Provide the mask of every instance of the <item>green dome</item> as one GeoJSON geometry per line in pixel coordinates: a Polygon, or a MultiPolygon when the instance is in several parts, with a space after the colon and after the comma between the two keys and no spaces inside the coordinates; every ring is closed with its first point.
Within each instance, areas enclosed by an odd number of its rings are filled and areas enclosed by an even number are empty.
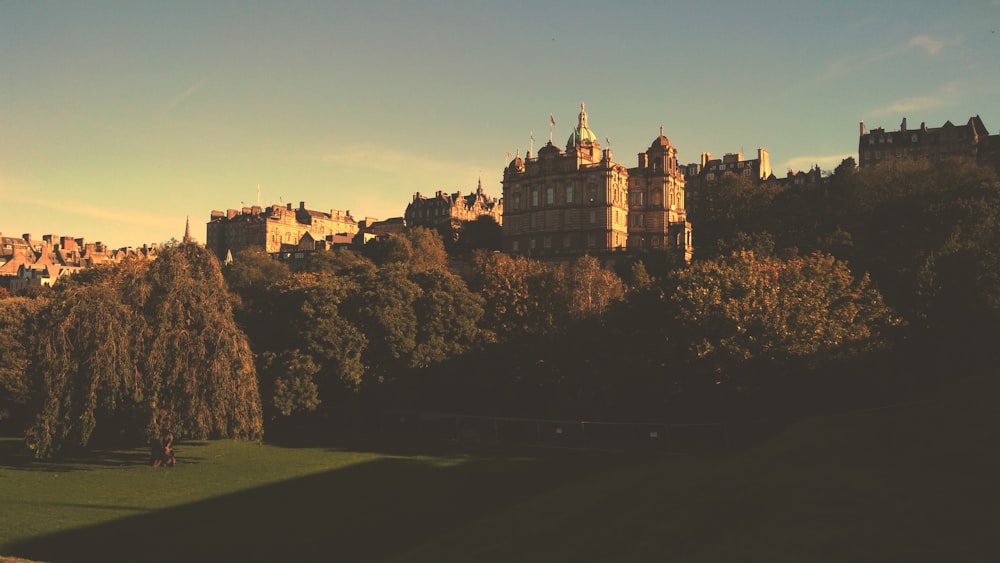
{"type": "Polygon", "coordinates": [[[594,145],[598,145],[598,138],[594,132],[588,127],[588,117],[585,108],[585,104],[581,102],[581,110],[579,116],[578,126],[573,131],[569,137],[567,143],[567,149],[577,146],[585,142],[589,142],[594,145]]]}

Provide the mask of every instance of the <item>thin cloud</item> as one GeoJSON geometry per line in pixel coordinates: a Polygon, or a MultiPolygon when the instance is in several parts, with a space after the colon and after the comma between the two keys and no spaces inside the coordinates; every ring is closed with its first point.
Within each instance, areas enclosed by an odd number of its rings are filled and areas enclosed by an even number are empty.
{"type": "Polygon", "coordinates": [[[921,35],[912,38],[907,46],[909,49],[918,48],[922,48],[931,56],[937,55],[945,46],[945,42],[926,35],[921,35]]]}
{"type": "Polygon", "coordinates": [[[416,176],[433,175],[440,175],[446,178],[455,178],[455,171],[468,170],[476,170],[465,163],[434,159],[423,155],[403,152],[390,148],[373,144],[355,144],[340,148],[334,153],[326,154],[321,158],[324,162],[382,173],[404,173],[416,176]]]}
{"type": "Polygon", "coordinates": [[[949,102],[954,100],[957,95],[961,93],[962,87],[959,82],[952,82],[945,85],[935,92],[931,94],[922,96],[913,96],[900,99],[880,108],[873,110],[870,115],[878,116],[910,113],[930,109],[944,105],[949,102]]]}
{"type": "Polygon", "coordinates": [[[15,194],[10,194],[9,199],[18,204],[33,206],[79,216],[132,225],[151,226],[159,226],[163,227],[174,226],[176,220],[152,214],[139,212],[132,210],[105,208],[75,201],[61,200],[49,200],[26,197],[15,194]]]}
{"type": "Polygon", "coordinates": [[[159,116],[162,117],[168,114],[175,108],[184,102],[188,98],[203,87],[208,80],[215,76],[216,72],[204,77],[166,102],[159,112],[159,116]]]}

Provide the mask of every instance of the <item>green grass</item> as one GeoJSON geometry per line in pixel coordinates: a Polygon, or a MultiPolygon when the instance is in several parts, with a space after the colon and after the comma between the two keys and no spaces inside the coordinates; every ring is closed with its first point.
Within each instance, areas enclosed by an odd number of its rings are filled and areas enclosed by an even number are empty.
{"type": "Polygon", "coordinates": [[[993,561],[1000,557],[1000,426],[994,414],[1000,383],[993,378],[979,375],[959,381],[934,396],[895,411],[828,416],[802,421],[764,442],[739,452],[710,455],[672,456],[567,451],[494,449],[486,445],[470,450],[440,444],[331,441],[325,445],[260,445],[225,441],[181,444],[178,467],[155,470],[144,465],[145,451],[98,452],[94,457],[55,464],[34,463],[18,454],[15,440],[0,441],[0,553],[49,561],[831,561],[993,561]]]}

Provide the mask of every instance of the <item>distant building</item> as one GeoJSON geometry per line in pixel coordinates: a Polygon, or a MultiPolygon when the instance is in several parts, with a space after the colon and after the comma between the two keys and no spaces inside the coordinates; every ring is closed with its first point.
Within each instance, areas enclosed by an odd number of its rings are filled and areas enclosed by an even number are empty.
{"type": "Polygon", "coordinates": [[[504,252],[541,258],[593,254],[625,249],[628,241],[628,169],[614,161],[611,148],[601,149],[596,135],[589,127],[586,107],[582,103],[577,126],[570,135],[564,152],[549,141],[533,158],[530,149],[523,160],[519,155],[512,159],[503,174],[503,195],[502,248],[504,252]]]}
{"type": "Polygon", "coordinates": [[[331,210],[327,212],[307,209],[304,202],[300,202],[299,207],[294,210],[291,203],[284,206],[276,204],[263,208],[259,206],[244,207],[240,210],[212,211],[206,230],[206,245],[221,261],[247,248],[256,248],[269,253],[276,253],[286,250],[314,250],[318,241],[329,241],[335,235],[355,235],[358,231],[358,224],[348,211],[331,210]]]}
{"type": "Polygon", "coordinates": [[[364,244],[372,240],[385,238],[394,235],[403,233],[408,226],[404,217],[395,217],[383,220],[379,220],[371,217],[367,217],[359,223],[359,229],[353,241],[357,244],[364,244]]]}
{"type": "Polygon", "coordinates": [[[86,243],[84,239],[65,236],[44,235],[41,240],[36,240],[29,234],[25,234],[20,238],[6,237],[0,236],[0,286],[15,291],[31,286],[50,286],[63,276],[88,268],[109,263],[118,263],[128,258],[155,259],[158,252],[158,245],[146,246],[135,249],[129,247],[112,250],[100,242],[86,243]]]}
{"type": "Polygon", "coordinates": [[[627,246],[629,250],[649,249],[680,248],[684,250],[685,259],[690,260],[693,251],[691,225],[687,220],[685,204],[685,181],[682,169],[677,163],[677,150],[663,133],[662,126],[659,135],[645,152],[638,154],[638,166],[628,170],[628,230],[627,246]]]}
{"type": "Polygon", "coordinates": [[[859,168],[871,168],[887,160],[897,158],[926,159],[932,162],[951,157],[969,157],[981,165],[991,166],[1000,170],[1000,136],[990,136],[980,117],[977,115],[970,118],[966,124],[957,126],[947,121],[939,128],[929,128],[923,122],[918,129],[908,129],[905,116],[898,131],[887,131],[881,127],[867,130],[863,121],[860,124],[859,147],[859,168]]]}
{"type": "Polygon", "coordinates": [[[742,152],[727,153],[720,159],[713,159],[711,154],[707,152],[702,152],[700,162],[688,164],[681,167],[686,182],[687,208],[694,212],[698,211],[698,204],[708,197],[707,192],[716,184],[726,178],[743,178],[755,182],[767,182],[775,179],[771,168],[769,152],[764,148],[757,148],[757,159],[747,160],[742,152]]]}
{"type": "Polygon", "coordinates": [[[436,228],[448,224],[456,228],[463,222],[474,221],[480,217],[487,216],[492,217],[498,224],[502,224],[503,206],[503,201],[485,194],[480,178],[476,191],[464,196],[460,191],[449,195],[442,191],[437,191],[434,197],[427,197],[418,192],[414,194],[412,202],[407,206],[404,215],[405,222],[408,227],[422,226],[432,228],[436,228]]]}

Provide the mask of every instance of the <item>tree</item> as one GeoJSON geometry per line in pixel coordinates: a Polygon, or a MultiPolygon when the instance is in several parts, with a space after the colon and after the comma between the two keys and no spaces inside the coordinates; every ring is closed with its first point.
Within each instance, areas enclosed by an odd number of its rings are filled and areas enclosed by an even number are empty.
{"type": "Polygon", "coordinates": [[[413,305],[416,313],[418,332],[415,346],[409,367],[424,367],[467,352],[481,345],[484,334],[478,326],[483,314],[482,299],[471,292],[461,278],[442,270],[432,269],[412,274],[410,279],[421,289],[413,305]]]}
{"type": "Polygon", "coordinates": [[[497,253],[479,253],[474,256],[473,289],[485,298],[484,323],[503,340],[519,335],[544,334],[557,330],[565,321],[568,309],[568,294],[564,272],[528,258],[497,253]]]}
{"type": "Polygon", "coordinates": [[[147,382],[140,373],[138,348],[146,328],[144,320],[136,309],[122,302],[110,284],[91,284],[71,288],[58,294],[39,315],[39,322],[33,340],[31,372],[35,375],[38,393],[34,424],[26,432],[26,442],[39,458],[50,457],[68,443],[86,447],[100,418],[139,407],[147,401],[147,382]]]}
{"type": "Polygon", "coordinates": [[[202,438],[213,436],[259,439],[263,432],[260,396],[253,357],[246,336],[235,323],[229,295],[216,258],[207,250],[193,244],[180,244],[161,253],[151,265],[149,273],[150,295],[143,308],[149,329],[142,364],[150,382],[144,397],[154,410],[165,409],[172,413],[175,432],[181,435],[202,438]]]}
{"type": "Polygon", "coordinates": [[[783,260],[775,257],[757,257],[751,252],[739,252],[724,258],[700,262],[674,276],[675,289],[669,296],[682,332],[687,335],[690,354],[709,367],[719,382],[745,386],[747,381],[731,381],[751,362],[763,361],[773,366],[798,358],[826,359],[853,355],[884,345],[889,329],[899,323],[865,275],[856,280],[845,264],[828,255],[818,253],[783,260]]]}
{"type": "Polygon", "coordinates": [[[25,437],[38,458],[51,456],[67,444],[87,445],[100,421],[112,435],[119,432],[153,441],[161,439],[161,411],[168,412],[174,432],[189,437],[224,436],[258,438],[262,435],[260,400],[255,370],[247,340],[236,324],[218,263],[209,252],[192,244],[178,244],[165,249],[154,263],[140,265],[131,261],[98,269],[59,288],[38,315],[38,325],[32,329],[29,371],[34,374],[38,400],[33,422],[25,437]]]}
{"type": "Polygon", "coordinates": [[[34,389],[29,371],[32,323],[46,303],[44,299],[32,299],[21,297],[9,297],[0,300],[0,358],[4,358],[0,363],[0,421],[11,418],[18,419],[32,399],[34,389]]]}
{"type": "MultiPolygon", "coordinates": [[[[572,318],[579,319],[594,315],[598,316],[603,314],[614,301],[622,300],[624,293],[622,280],[612,272],[603,269],[597,259],[588,254],[577,259],[572,265],[568,273],[568,287],[570,295],[569,304],[569,313],[572,318]]],[[[645,272],[644,268],[640,274],[645,272]]]]}

